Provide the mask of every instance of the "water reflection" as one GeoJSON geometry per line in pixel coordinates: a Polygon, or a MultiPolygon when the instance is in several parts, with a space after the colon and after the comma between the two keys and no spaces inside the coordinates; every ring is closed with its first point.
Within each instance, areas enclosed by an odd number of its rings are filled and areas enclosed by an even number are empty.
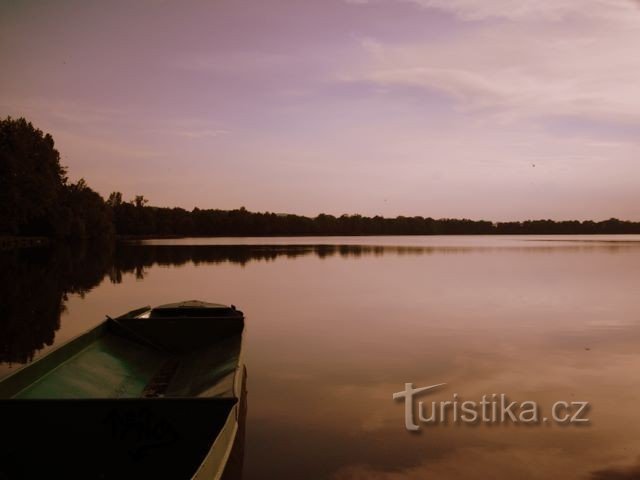
{"type": "Polygon", "coordinates": [[[0,252],[0,364],[22,364],[32,360],[36,352],[54,343],[55,333],[60,326],[60,316],[64,311],[67,294],[83,295],[101,283],[106,276],[114,284],[122,283],[123,275],[132,274],[141,281],[145,275],[145,270],[155,266],[212,265],[226,263],[244,266],[253,261],[267,262],[282,258],[293,259],[306,256],[314,256],[320,259],[391,255],[409,256],[430,255],[459,255],[483,252],[530,253],[583,253],[596,250],[611,253],[621,253],[639,248],[637,242],[600,240],[595,244],[573,243],[548,246],[543,243],[515,244],[497,247],[484,245],[438,246],[331,244],[301,244],[189,245],[156,243],[104,244],[57,245],[51,248],[28,249],[0,252]]]}
{"type": "Polygon", "coordinates": [[[33,359],[35,352],[54,343],[55,333],[60,328],[60,317],[65,308],[65,302],[69,294],[83,295],[101,282],[112,261],[113,244],[97,245],[90,249],[85,245],[59,245],[53,248],[42,248],[6,251],[0,252],[0,363],[14,364],[27,362],[33,359]]]}
{"type": "Polygon", "coordinates": [[[25,251],[6,258],[2,276],[3,306],[10,305],[12,328],[2,327],[3,353],[11,344],[13,362],[28,360],[39,347],[90,327],[106,313],[115,314],[142,305],[196,297],[239,304],[247,315],[246,360],[251,369],[252,407],[248,417],[244,478],[369,479],[389,480],[430,478],[563,479],[605,480],[637,478],[636,456],[640,453],[640,386],[634,379],[640,368],[640,304],[637,299],[637,277],[640,270],[640,243],[633,241],[538,241],[464,238],[430,244],[390,244],[390,240],[362,239],[369,244],[328,244],[329,239],[309,239],[299,246],[291,239],[270,245],[256,243],[203,245],[180,244],[124,245],[105,255],[85,253],[80,261],[70,253],[33,260],[25,251]],[[555,400],[586,399],[594,406],[590,428],[489,426],[429,427],[420,435],[409,435],[403,428],[402,406],[391,400],[391,393],[401,390],[405,380],[421,385],[447,382],[451,387],[427,400],[447,400],[454,392],[474,400],[484,393],[503,392],[518,400],[532,400],[547,406],[555,400]],[[31,333],[17,327],[36,321],[34,317],[22,324],[21,308],[45,283],[54,293],[46,303],[56,312],[66,305],[62,320],[48,320],[40,341],[25,341],[31,333]],[[75,294],[93,288],[84,299],[75,294]],[[4,331],[16,339],[5,341],[4,331]],[[71,282],[64,276],[86,279],[71,282]]]}
{"type": "MultiPolygon", "coordinates": [[[[22,364],[32,361],[36,352],[54,344],[56,331],[60,328],[60,318],[65,310],[65,302],[69,294],[83,295],[98,285],[107,277],[112,284],[122,283],[123,275],[132,274],[141,281],[145,275],[145,270],[154,266],[173,266],[229,263],[243,266],[253,261],[275,261],[278,257],[292,259],[304,256],[313,255],[321,259],[337,256],[345,258],[391,253],[401,255],[412,255],[442,253],[463,253],[473,251],[470,247],[434,247],[342,245],[159,245],[98,243],[69,245],[59,244],[49,248],[26,249],[0,252],[0,364],[22,364]]],[[[99,312],[96,317],[101,319],[106,312],[99,312]]]]}
{"type": "Polygon", "coordinates": [[[543,243],[521,244],[514,244],[507,246],[474,246],[470,245],[454,246],[369,245],[349,244],[251,244],[230,245],[226,244],[201,244],[159,243],[155,242],[122,244],[118,246],[110,276],[112,281],[119,282],[123,273],[134,273],[138,279],[144,278],[144,269],[154,265],[169,266],[180,266],[192,262],[194,265],[228,263],[244,265],[252,261],[274,261],[279,258],[292,259],[311,255],[322,259],[334,257],[349,258],[358,258],[363,256],[404,255],[414,256],[418,255],[467,254],[483,252],[532,253],[576,253],[594,251],[605,251],[609,253],[619,253],[638,249],[640,243],[636,241],[600,241],[589,244],[576,243],[548,246],[543,243]]]}

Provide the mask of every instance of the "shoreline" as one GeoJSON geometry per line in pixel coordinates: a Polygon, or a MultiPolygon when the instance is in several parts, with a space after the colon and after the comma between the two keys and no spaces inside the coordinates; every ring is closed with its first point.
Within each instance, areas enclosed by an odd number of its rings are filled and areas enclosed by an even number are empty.
{"type": "MultiPolygon", "coordinates": [[[[304,238],[321,237],[325,238],[344,237],[364,238],[369,237],[487,237],[503,237],[512,236],[516,237],[535,236],[555,237],[570,236],[599,236],[603,235],[614,236],[637,235],[633,233],[603,233],[595,232],[592,233],[480,233],[423,234],[413,234],[409,233],[405,234],[283,234],[271,235],[265,234],[231,235],[227,234],[221,235],[114,235],[113,242],[122,242],[150,240],[163,240],[195,238],[201,239],[210,238],[235,238],[239,239],[246,238],[304,238]]],[[[46,237],[23,236],[0,236],[0,251],[12,250],[26,248],[46,247],[64,240],[46,237]]]]}

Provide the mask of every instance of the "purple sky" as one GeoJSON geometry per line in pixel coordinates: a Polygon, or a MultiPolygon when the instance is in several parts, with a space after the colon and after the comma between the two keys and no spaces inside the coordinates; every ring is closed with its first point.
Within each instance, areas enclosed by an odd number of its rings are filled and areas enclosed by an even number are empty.
{"type": "Polygon", "coordinates": [[[118,189],[128,198],[142,193],[155,205],[263,210],[315,215],[321,212],[483,218],[495,220],[535,218],[640,218],[640,4],[631,0],[368,0],[88,1],[0,1],[0,115],[24,116],[53,136],[73,179],[83,177],[103,195],[118,189]]]}

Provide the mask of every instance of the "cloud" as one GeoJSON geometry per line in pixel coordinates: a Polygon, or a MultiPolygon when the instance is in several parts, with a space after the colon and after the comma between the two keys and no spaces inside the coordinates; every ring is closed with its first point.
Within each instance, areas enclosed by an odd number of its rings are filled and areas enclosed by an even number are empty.
{"type": "Polygon", "coordinates": [[[576,15],[601,16],[612,16],[621,17],[630,13],[640,4],[639,0],[554,0],[550,1],[538,0],[484,0],[480,1],[476,0],[344,0],[349,4],[366,4],[382,2],[411,3],[423,8],[443,10],[467,21],[476,21],[494,18],[517,20],[534,18],[552,20],[560,20],[566,17],[576,15]]]}
{"type": "Polygon", "coordinates": [[[22,96],[18,97],[0,96],[0,108],[10,112],[17,112],[15,116],[32,116],[45,111],[47,118],[78,126],[94,125],[108,123],[116,119],[120,121],[128,114],[127,110],[110,106],[90,104],[68,99],[50,99],[39,96],[22,96]]]}
{"type": "Polygon", "coordinates": [[[477,20],[492,17],[500,17],[514,19],[520,19],[528,17],[535,17],[558,20],[568,15],[588,13],[602,13],[602,11],[628,11],[632,6],[631,1],[609,0],[554,0],[550,1],[530,0],[520,0],[516,2],[509,0],[484,0],[480,2],[476,0],[401,0],[411,2],[424,7],[441,9],[451,12],[464,19],[471,20],[477,20]]]}
{"type": "MultiPolygon", "coordinates": [[[[637,42],[640,37],[640,12],[634,8],[633,15],[620,19],[616,15],[620,7],[613,7],[610,0],[584,0],[586,4],[602,14],[585,20],[568,22],[552,27],[549,21],[530,21],[478,26],[428,42],[382,43],[369,39],[361,41],[363,59],[341,73],[338,79],[348,82],[365,82],[390,89],[411,87],[442,94],[453,100],[458,108],[466,111],[493,110],[494,118],[501,120],[559,115],[584,117],[612,122],[640,122],[640,93],[636,87],[640,77],[640,57],[636,53],[637,42]]],[[[466,0],[415,0],[423,4],[454,11],[464,16],[484,16],[500,12],[507,0],[491,0],[483,3],[466,0]]],[[[561,0],[556,8],[577,13],[582,10],[575,1],[561,0]]],[[[521,15],[534,15],[538,2],[524,1],[521,15]]],[[[631,2],[615,2],[629,6],[631,2]]]]}
{"type": "Polygon", "coordinates": [[[192,139],[213,138],[228,134],[229,132],[228,130],[218,129],[203,129],[199,130],[188,130],[175,132],[179,135],[188,138],[192,139]]]}

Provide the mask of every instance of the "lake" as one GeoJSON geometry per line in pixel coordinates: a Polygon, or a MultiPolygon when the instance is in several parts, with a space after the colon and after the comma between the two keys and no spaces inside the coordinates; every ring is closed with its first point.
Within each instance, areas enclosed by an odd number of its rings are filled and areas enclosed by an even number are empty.
{"type": "Polygon", "coordinates": [[[196,298],[235,305],[246,314],[245,356],[248,372],[248,409],[244,470],[245,479],[279,478],[352,480],[369,479],[631,479],[640,477],[640,240],[640,236],[519,236],[234,238],[153,240],[114,246],[62,247],[0,252],[0,377],[105,319],[139,307],[196,298]],[[587,423],[421,423],[419,432],[406,431],[404,401],[392,400],[393,393],[403,391],[407,382],[419,387],[447,383],[420,398],[426,405],[455,398],[478,400],[485,394],[505,394],[512,400],[537,402],[546,415],[554,402],[588,402],[587,423]]]}

